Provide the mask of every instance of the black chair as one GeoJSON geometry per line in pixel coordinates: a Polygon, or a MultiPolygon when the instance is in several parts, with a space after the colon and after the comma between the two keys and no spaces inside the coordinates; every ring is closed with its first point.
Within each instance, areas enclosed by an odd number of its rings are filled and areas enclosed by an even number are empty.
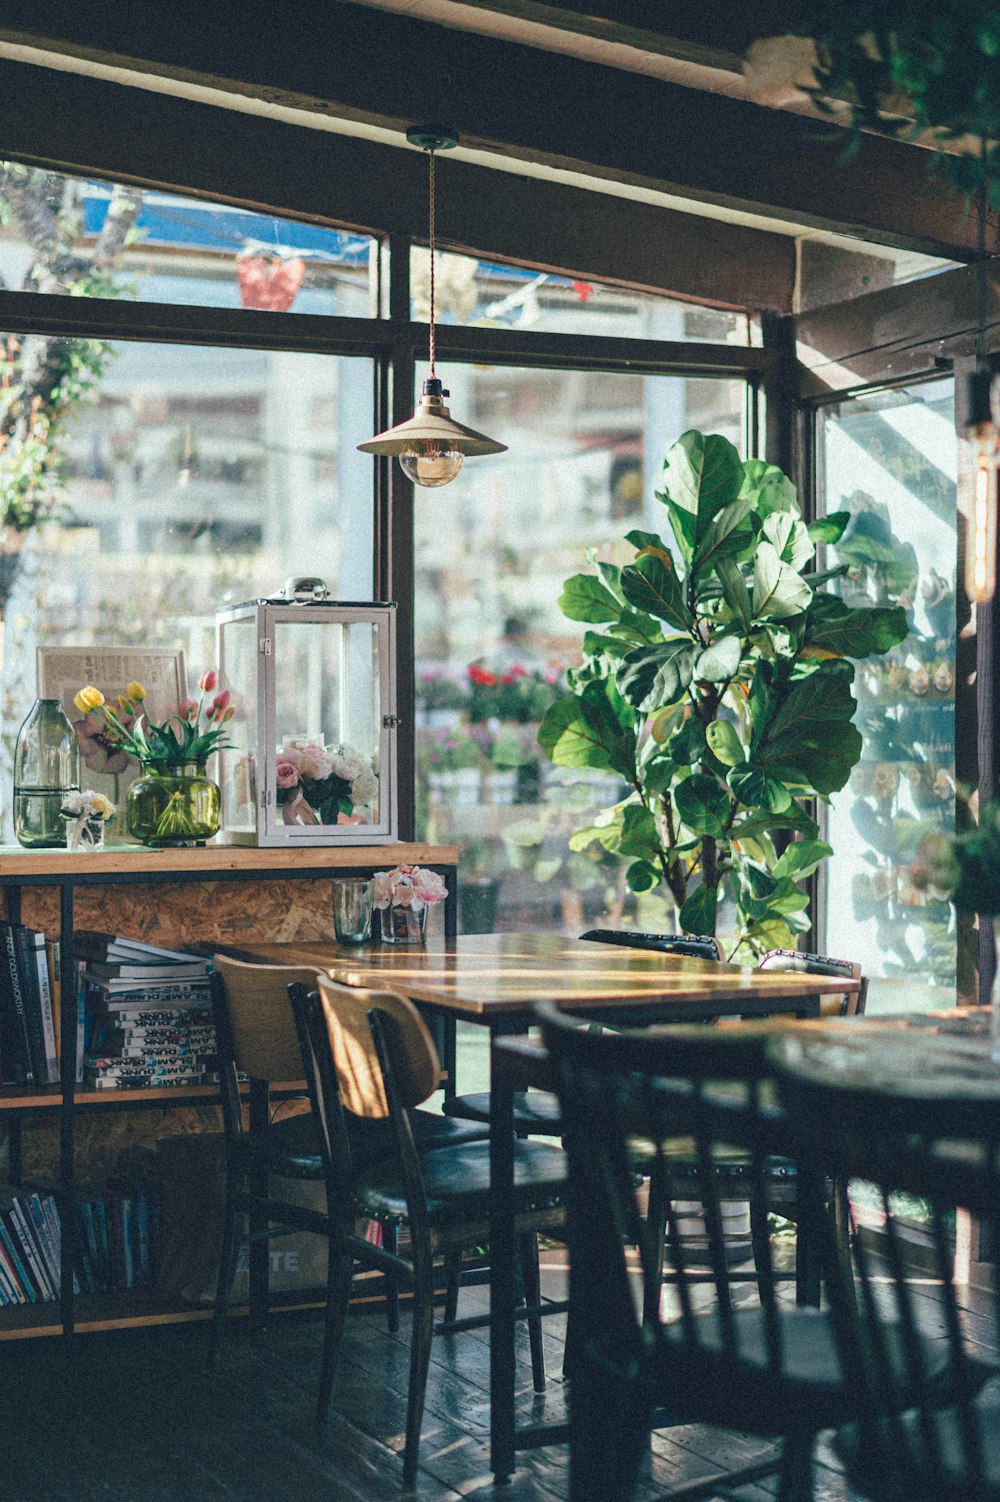
{"type": "MultiPolygon", "coordinates": [[[[746,1155],[748,1184],[762,1198],[767,1194],[767,1160],[792,1148],[783,1114],[767,1104],[764,1029],[756,1025],[728,1031],[682,1024],[659,1030],[596,1034],[544,1004],[537,1009],[556,1084],[570,1168],[567,1231],[570,1256],[570,1502],[627,1502],[657,1411],[666,1410],[666,1423],[708,1423],[784,1440],[781,1457],[696,1486],[697,1495],[712,1495],[721,1482],[733,1487],[781,1466],[781,1499],[791,1502],[810,1497],[814,1435],[853,1416],[828,1315],[778,1298],[769,1238],[755,1235],[759,1298],[750,1306],[735,1307],[729,1280],[716,1152],[736,1146],[746,1155]],[[682,1137],[693,1143],[711,1281],[706,1289],[700,1245],[692,1267],[692,1247],[674,1205],[691,1193],[690,1173],[677,1182],[674,1161],[663,1145],[682,1137]],[[647,1218],[636,1183],[634,1148],[639,1139],[645,1144],[648,1176],[667,1208],[665,1240],[675,1282],[673,1311],[661,1295],[662,1227],[647,1218]],[[639,1269],[629,1267],[630,1247],[639,1248],[639,1269]]],[[[819,1194],[812,1196],[810,1214],[822,1214],[819,1194]]]]}
{"type": "Polygon", "coordinates": [[[871,1083],[841,1057],[837,1063],[840,1078],[821,1068],[793,1038],[771,1046],[788,1120],[819,1171],[864,1182],[873,1214],[852,1238],[853,1262],[827,1234],[823,1244],[827,1284],[845,1369],[854,1390],[855,1419],[836,1440],[852,1484],[876,1502],[998,1502],[1000,1495],[1000,1293],[995,1272],[992,1292],[975,1296],[955,1286],[953,1234],[956,1211],[963,1210],[978,1218],[993,1247],[1000,1228],[1000,1097],[994,1087],[949,1095],[934,1088],[934,1060],[926,1060],[927,1078],[921,1085],[919,1049],[906,1051],[911,1073],[902,1076],[883,1051],[872,1061],[892,1078],[888,1088],[871,1083]],[[922,1256],[916,1260],[901,1221],[913,1214],[913,1196],[925,1203],[922,1256]],[[940,1350],[943,1342],[948,1353],[943,1380],[940,1350]]]}
{"type": "MultiPolygon", "coordinates": [[[[270,1187],[271,1177],[325,1185],[325,1174],[317,1128],[303,1085],[297,1101],[275,1106],[270,1093],[274,1083],[302,1082],[303,1074],[298,1038],[288,998],[289,984],[315,985],[318,973],[315,969],[247,963],[216,954],[211,979],[214,1019],[216,1028],[225,1156],[225,1202],[209,1362],[216,1360],[236,1274],[239,1249],[244,1237],[249,1241],[249,1308],[252,1322],[260,1329],[266,1321],[268,1306],[268,1240],[299,1228],[326,1236],[329,1224],[323,1211],[275,1198],[270,1187]],[[249,1108],[245,1117],[239,1077],[248,1080],[249,1108]]],[[[450,1120],[430,1112],[413,1112],[414,1137],[424,1150],[449,1143],[483,1140],[488,1135],[481,1127],[450,1120]]],[[[388,1146],[384,1123],[358,1122],[354,1153],[370,1160],[384,1156],[388,1146]]],[[[399,1324],[394,1283],[387,1287],[390,1330],[399,1324]]]]}
{"type": "MultiPolygon", "coordinates": [[[[580,939],[672,954],[678,954],[719,961],[723,956],[719,940],[709,937],[646,933],[630,930],[591,929],[583,933],[580,939]]],[[[521,1137],[533,1135],[561,1136],[562,1126],[557,1100],[550,1092],[532,1090],[514,1094],[514,1131],[521,1137]]],[[[490,1121],[491,1099],[489,1091],[453,1096],[444,1103],[443,1111],[454,1118],[485,1123],[490,1121]]]]}
{"type": "MultiPolygon", "coordinates": [[[[317,1412],[322,1421],[329,1405],[354,1266],[380,1270],[413,1292],[413,1326],[403,1478],[406,1487],[415,1483],[422,1415],[433,1334],[485,1326],[488,1315],[434,1324],[434,1261],[482,1245],[488,1235],[490,1178],[488,1141],[418,1151],[410,1114],[438,1085],[441,1067],[433,1041],[412,1003],[396,992],[344,986],[322,976],[315,992],[300,984],[289,989],[311,1098],[318,1123],[329,1206],[330,1255],[326,1331],[317,1412]],[[359,1215],[390,1226],[408,1223],[411,1241],[407,1254],[376,1245],[355,1231],[359,1215]],[[380,1159],[360,1159],[353,1146],[352,1121],[389,1129],[390,1148],[380,1159]]],[[[563,1150],[545,1144],[518,1143],[515,1158],[515,1214],[535,1389],[544,1389],[537,1231],[560,1231],[566,1168],[563,1150]]]]}

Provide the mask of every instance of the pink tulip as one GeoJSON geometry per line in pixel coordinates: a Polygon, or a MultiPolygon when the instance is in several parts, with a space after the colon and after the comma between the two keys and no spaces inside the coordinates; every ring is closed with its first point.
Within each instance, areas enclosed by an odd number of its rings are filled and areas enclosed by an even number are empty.
{"type": "Polygon", "coordinates": [[[229,707],[232,697],[231,693],[228,689],[218,693],[212,701],[210,705],[210,714],[212,718],[220,717],[223,711],[229,707]]]}
{"type": "Polygon", "coordinates": [[[207,670],[198,678],[198,688],[203,693],[207,693],[214,692],[218,683],[218,676],[216,670],[207,670]]]}
{"type": "Polygon", "coordinates": [[[178,709],[178,715],[180,719],[191,723],[195,722],[198,716],[198,705],[196,701],[188,699],[181,702],[178,709]]]}

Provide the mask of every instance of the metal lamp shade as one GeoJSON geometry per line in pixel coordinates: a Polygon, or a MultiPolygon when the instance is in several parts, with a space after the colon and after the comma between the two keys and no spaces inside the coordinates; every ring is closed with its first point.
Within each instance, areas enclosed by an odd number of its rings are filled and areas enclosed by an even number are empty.
{"type": "Polygon", "coordinates": [[[479,456],[506,452],[507,446],[454,421],[440,396],[424,393],[413,416],[358,446],[361,452],[397,457],[421,444],[432,445],[468,456],[479,456]]]}

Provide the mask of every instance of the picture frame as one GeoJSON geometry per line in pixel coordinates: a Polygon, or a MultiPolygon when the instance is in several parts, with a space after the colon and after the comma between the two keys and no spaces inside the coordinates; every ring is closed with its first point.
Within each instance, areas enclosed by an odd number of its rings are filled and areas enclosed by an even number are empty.
{"type": "MultiPolygon", "coordinates": [[[[124,646],[120,647],[38,647],[36,651],[37,692],[40,698],[57,698],[74,727],[83,719],[73,702],[77,693],[88,684],[97,687],[112,704],[131,682],[140,682],[146,690],[148,713],[155,722],[170,716],[187,696],[183,650],[124,646]]],[[[131,758],[122,770],[108,771],[89,761],[81,748],[81,788],[101,792],[115,804],[117,813],[112,830],[113,841],[133,843],[126,831],[124,802],[128,787],[140,774],[140,766],[131,758]]]]}

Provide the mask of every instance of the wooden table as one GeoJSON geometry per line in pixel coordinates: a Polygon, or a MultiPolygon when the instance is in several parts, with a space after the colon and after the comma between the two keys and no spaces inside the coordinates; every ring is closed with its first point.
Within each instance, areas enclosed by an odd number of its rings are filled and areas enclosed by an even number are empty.
{"type": "Polygon", "coordinates": [[[234,953],[272,963],[316,966],[351,984],[392,987],[448,1021],[462,1020],[488,1027],[491,1038],[491,1172],[492,1184],[490,1240],[491,1256],[491,1466],[497,1482],[510,1479],[516,1450],[560,1438],[553,1430],[529,1427],[514,1431],[515,1242],[512,1209],[513,1156],[512,1091],[498,1079],[494,1043],[498,1038],[527,1032],[535,1003],[544,1000],[593,1020],[630,1025],[715,1019],[724,1016],[758,1017],[778,1013],[816,1019],[821,996],[857,990],[857,981],[792,972],[783,973],[535,933],[449,937],[416,947],[370,946],[350,949],[332,944],[271,944],[244,946],[234,953]]]}

